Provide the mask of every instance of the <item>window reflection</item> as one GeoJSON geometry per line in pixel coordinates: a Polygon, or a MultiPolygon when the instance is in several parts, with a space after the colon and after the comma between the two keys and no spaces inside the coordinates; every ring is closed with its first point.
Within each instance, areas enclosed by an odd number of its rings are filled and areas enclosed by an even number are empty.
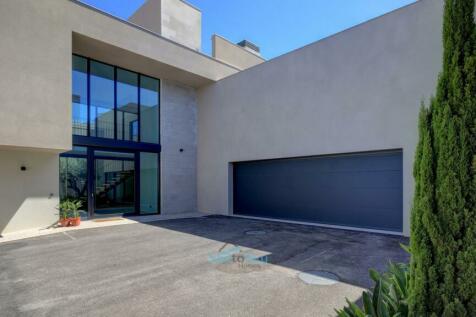
{"type": "Polygon", "coordinates": [[[95,61],[90,61],[90,95],[91,101],[90,114],[90,135],[93,136],[107,138],[114,138],[114,67],[95,61]]]}
{"type": "Polygon", "coordinates": [[[77,56],[73,56],[72,87],[72,120],[73,134],[78,135],[87,135],[87,108],[88,110],[87,101],[87,59],[77,56]]]}
{"type": "Polygon", "coordinates": [[[140,128],[141,134],[141,142],[159,143],[159,80],[142,75],[141,74],[140,104],[141,124],[140,128]]]}
{"type": "Polygon", "coordinates": [[[117,138],[123,140],[138,141],[138,131],[137,127],[138,123],[138,74],[122,69],[117,69],[117,138]]]}
{"type": "Polygon", "coordinates": [[[158,176],[159,170],[158,153],[149,153],[141,152],[140,155],[140,214],[146,214],[157,213],[159,209],[158,203],[159,183],[158,176]]]}
{"type": "Polygon", "coordinates": [[[158,144],[160,127],[159,117],[160,97],[160,81],[156,79],[117,67],[79,56],[73,55],[72,84],[72,117],[73,135],[79,135],[128,141],[152,143],[158,144]]]}
{"type": "Polygon", "coordinates": [[[86,157],[81,157],[60,157],[59,172],[60,183],[59,194],[61,200],[69,199],[80,200],[82,204],[81,210],[87,210],[88,203],[87,202],[88,198],[87,189],[87,161],[86,157]]]}

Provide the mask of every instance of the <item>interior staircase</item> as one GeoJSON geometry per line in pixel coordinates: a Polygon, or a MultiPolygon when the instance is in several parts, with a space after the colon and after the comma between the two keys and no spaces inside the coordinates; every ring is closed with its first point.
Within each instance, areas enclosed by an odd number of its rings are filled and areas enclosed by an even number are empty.
{"type": "Polygon", "coordinates": [[[96,186],[96,197],[103,198],[101,197],[106,197],[108,193],[124,183],[130,179],[134,177],[134,171],[130,170],[126,170],[128,171],[113,172],[114,175],[109,179],[106,177],[105,183],[100,186],[96,186]]]}

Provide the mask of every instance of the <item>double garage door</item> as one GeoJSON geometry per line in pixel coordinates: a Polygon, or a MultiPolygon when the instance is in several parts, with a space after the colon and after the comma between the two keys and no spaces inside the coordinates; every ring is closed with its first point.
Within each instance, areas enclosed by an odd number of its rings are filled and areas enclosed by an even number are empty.
{"type": "Polygon", "coordinates": [[[234,214],[297,221],[398,232],[402,232],[402,151],[393,151],[329,156],[253,161],[234,163],[234,214]]]}

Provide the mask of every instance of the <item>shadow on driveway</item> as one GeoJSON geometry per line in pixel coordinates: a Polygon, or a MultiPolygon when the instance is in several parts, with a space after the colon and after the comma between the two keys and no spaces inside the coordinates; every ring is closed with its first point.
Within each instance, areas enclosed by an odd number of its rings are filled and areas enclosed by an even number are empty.
{"type": "Polygon", "coordinates": [[[369,287],[368,268],[384,270],[389,260],[400,262],[409,260],[406,254],[398,245],[406,239],[398,237],[350,231],[327,229],[310,226],[219,216],[172,220],[80,230],[0,244],[0,310],[2,316],[158,316],[324,316],[335,315],[334,308],[344,306],[346,296],[352,301],[359,301],[363,287],[369,287]],[[266,255],[270,264],[259,270],[242,271],[210,263],[209,256],[222,250],[225,244],[266,255]],[[308,285],[295,277],[299,271],[324,270],[336,274],[342,282],[329,286],[308,285]]]}
{"type": "Polygon", "coordinates": [[[341,281],[364,288],[368,288],[373,285],[368,275],[368,268],[374,268],[380,271],[384,271],[390,261],[397,262],[408,262],[409,258],[408,254],[401,248],[400,243],[408,244],[407,238],[397,236],[337,229],[333,229],[296,224],[232,217],[218,215],[194,219],[182,219],[178,221],[166,221],[150,222],[145,224],[193,235],[229,244],[262,251],[268,255],[268,263],[298,271],[321,270],[332,272],[340,277],[341,281]]]}

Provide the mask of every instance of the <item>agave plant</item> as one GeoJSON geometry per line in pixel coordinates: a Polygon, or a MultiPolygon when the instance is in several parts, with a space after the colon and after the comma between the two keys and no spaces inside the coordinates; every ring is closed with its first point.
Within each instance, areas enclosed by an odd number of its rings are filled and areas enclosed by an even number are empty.
{"type": "Polygon", "coordinates": [[[346,299],[348,306],[340,310],[336,310],[338,317],[401,317],[408,316],[408,302],[409,268],[408,264],[398,263],[390,263],[387,272],[381,274],[372,269],[369,272],[371,278],[375,283],[374,288],[370,291],[364,291],[362,296],[363,302],[363,307],[361,308],[354,303],[346,299]]]}

